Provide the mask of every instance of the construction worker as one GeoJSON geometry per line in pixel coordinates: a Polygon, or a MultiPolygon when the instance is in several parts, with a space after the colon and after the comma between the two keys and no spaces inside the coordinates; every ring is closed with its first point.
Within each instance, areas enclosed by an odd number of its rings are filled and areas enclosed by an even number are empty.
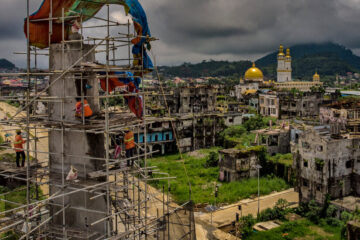
{"type": "Polygon", "coordinates": [[[129,167],[134,165],[134,159],[131,159],[131,165],[130,164],[130,159],[128,158],[132,158],[134,156],[135,148],[134,133],[128,129],[125,129],[124,144],[125,142],[126,158],[128,159],[127,162],[127,166],[129,167]]]}
{"type": "Polygon", "coordinates": [[[24,167],[25,161],[25,155],[23,147],[23,144],[27,141],[23,140],[23,139],[21,135],[21,131],[19,128],[17,131],[16,129],[16,134],[15,139],[14,146],[16,154],[16,162],[18,169],[20,166],[20,162],[19,164],[20,156],[22,157],[22,162],[21,167],[24,167]]]}
{"type": "MultiPolygon", "coordinates": [[[[82,118],[82,112],[83,112],[81,99],[80,98],[76,98],[77,104],[76,102],[75,111],[75,116],[79,118],[82,118]]],[[[87,118],[91,117],[93,114],[93,112],[87,100],[85,98],[84,100],[84,117],[87,118]]]]}

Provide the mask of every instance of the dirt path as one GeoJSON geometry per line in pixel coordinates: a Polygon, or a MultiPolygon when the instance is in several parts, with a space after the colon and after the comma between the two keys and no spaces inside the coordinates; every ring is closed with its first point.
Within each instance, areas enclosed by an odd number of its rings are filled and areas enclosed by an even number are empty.
{"type": "MultiPolygon", "coordinates": [[[[216,211],[212,214],[210,213],[200,214],[197,218],[207,223],[211,223],[211,214],[212,218],[213,226],[219,228],[229,225],[234,221],[237,213],[241,215],[241,211],[238,210],[238,206],[241,205],[242,207],[242,215],[245,216],[249,214],[256,216],[258,209],[258,202],[257,198],[255,199],[246,199],[231,205],[226,206],[216,211]]],[[[271,208],[275,206],[276,202],[280,199],[284,199],[291,203],[293,208],[298,205],[299,199],[298,193],[293,190],[295,189],[290,189],[285,191],[265,196],[260,197],[260,211],[261,211],[267,208],[271,208]]]]}

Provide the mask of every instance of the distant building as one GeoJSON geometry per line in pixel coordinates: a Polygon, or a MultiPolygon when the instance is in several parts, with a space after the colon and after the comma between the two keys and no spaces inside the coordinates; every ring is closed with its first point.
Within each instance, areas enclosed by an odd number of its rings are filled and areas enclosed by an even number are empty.
{"type": "Polygon", "coordinates": [[[266,147],[267,148],[267,152],[271,155],[282,154],[290,153],[290,127],[285,125],[283,122],[283,126],[275,128],[271,128],[256,130],[252,132],[257,134],[257,140],[258,145],[261,145],[266,147]]]}
{"type": "Polygon", "coordinates": [[[348,133],[351,135],[360,135],[360,102],[356,99],[350,98],[344,100],[327,105],[320,108],[320,122],[323,124],[329,124],[331,127],[331,131],[332,135],[338,135],[342,133],[348,133]]]}
{"type": "Polygon", "coordinates": [[[279,90],[287,90],[296,89],[303,92],[310,92],[312,89],[322,87],[324,83],[320,82],[320,78],[319,74],[315,73],[313,76],[313,81],[292,81],[280,83],[275,83],[274,87],[279,90]]]}
{"type": "Polygon", "coordinates": [[[283,45],[280,45],[279,50],[278,56],[277,77],[277,82],[279,82],[279,83],[292,81],[292,72],[290,51],[289,47],[286,51],[286,56],[284,53],[284,49],[283,45]]]}
{"type": "Polygon", "coordinates": [[[276,92],[267,92],[269,93],[259,94],[259,113],[263,116],[268,116],[276,118],[279,118],[280,114],[279,110],[280,108],[280,102],[276,92]]]}
{"type": "Polygon", "coordinates": [[[257,171],[255,167],[258,163],[258,158],[256,152],[251,150],[227,149],[219,151],[219,166],[220,170],[219,179],[221,181],[228,182],[237,181],[245,179],[252,177],[256,177],[257,171]]]}
{"type": "Polygon", "coordinates": [[[300,118],[309,117],[315,117],[319,116],[320,108],[324,100],[323,93],[319,92],[305,92],[299,93],[283,92],[285,91],[279,92],[270,91],[266,93],[259,94],[259,113],[264,116],[268,116],[273,117],[280,119],[286,119],[300,117],[300,118]]]}

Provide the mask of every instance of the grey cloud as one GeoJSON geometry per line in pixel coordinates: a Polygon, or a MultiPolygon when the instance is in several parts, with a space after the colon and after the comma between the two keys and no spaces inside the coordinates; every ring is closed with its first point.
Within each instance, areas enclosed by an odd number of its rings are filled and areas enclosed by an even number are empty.
{"type": "MultiPolygon", "coordinates": [[[[252,59],[275,50],[281,42],[287,46],[299,43],[320,42],[326,42],[330,41],[337,42],[353,49],[360,49],[360,34],[358,30],[360,26],[360,7],[357,0],[140,0],[148,16],[149,23],[152,34],[161,40],[153,44],[153,52],[156,56],[158,64],[177,64],[187,61],[200,61],[204,59],[235,60],[244,59],[252,59]]],[[[24,1],[1,0],[0,29],[0,57],[4,57],[11,52],[7,45],[12,48],[16,44],[9,44],[9,41],[20,42],[25,40],[22,29],[23,20],[26,14],[24,1]]],[[[32,11],[36,10],[42,0],[31,0],[32,6],[32,11]]],[[[121,7],[111,6],[111,12],[118,11],[121,7]]],[[[88,34],[93,35],[104,30],[94,30],[88,34]]],[[[101,11],[99,15],[104,16],[107,11],[101,11]]]]}

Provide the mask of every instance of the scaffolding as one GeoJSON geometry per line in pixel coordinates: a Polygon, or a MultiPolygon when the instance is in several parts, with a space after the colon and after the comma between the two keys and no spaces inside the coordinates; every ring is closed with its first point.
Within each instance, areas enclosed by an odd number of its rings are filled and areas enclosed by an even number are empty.
{"type": "MultiPolygon", "coordinates": [[[[146,115],[146,97],[153,93],[146,91],[143,80],[141,90],[137,93],[119,92],[109,93],[109,79],[113,77],[122,77],[122,74],[114,74],[115,71],[129,72],[145,77],[145,68],[133,68],[131,60],[142,60],[131,57],[131,39],[137,36],[131,30],[131,21],[121,22],[110,18],[110,6],[106,4],[106,18],[95,17],[100,24],[83,26],[80,22],[80,30],[77,36],[69,40],[65,38],[65,24],[69,18],[82,20],[81,13],[66,18],[62,9],[62,17],[53,17],[50,11],[49,18],[37,20],[47,22],[51,27],[53,21],[62,22],[62,41],[58,44],[52,44],[46,49],[39,49],[30,45],[27,39],[27,50],[24,54],[27,59],[27,71],[23,73],[7,73],[0,76],[19,76],[27,78],[27,90],[22,98],[1,96],[1,101],[19,101],[24,103],[17,112],[0,121],[3,133],[11,133],[20,128],[26,133],[26,167],[19,169],[10,164],[0,163],[0,175],[2,179],[21,182],[23,186],[15,191],[26,191],[26,203],[10,201],[5,197],[12,192],[0,193],[0,201],[12,207],[1,210],[0,233],[5,233],[11,230],[20,233],[20,239],[162,239],[195,239],[193,205],[191,201],[178,205],[172,202],[169,195],[171,176],[148,164],[148,157],[155,152],[148,150],[146,136],[142,145],[137,144],[135,156],[129,157],[115,157],[113,152],[118,140],[115,136],[123,136],[127,129],[146,135],[148,126],[159,119],[146,115]],[[120,110],[110,106],[110,100],[126,96],[141,97],[144,117],[138,118],[128,111],[120,110]],[[87,120],[82,107],[82,120],[74,120],[69,112],[69,106],[79,97],[83,107],[87,98],[93,105],[96,117],[87,120]],[[38,56],[50,58],[49,71],[38,69],[38,56]],[[166,180],[168,184],[159,191],[150,186],[150,181],[166,180]],[[66,180],[66,175],[75,164],[79,175],[76,180],[66,180]],[[101,78],[106,78],[106,91],[101,94],[96,86],[101,78]],[[49,85],[40,91],[38,86],[39,78],[49,77],[49,85]],[[90,34],[95,33],[94,29],[106,29],[105,36],[99,34],[85,38],[85,32],[90,30],[90,34]],[[101,64],[94,61],[97,54],[105,54],[105,63],[101,64]],[[45,113],[36,111],[39,103],[47,106],[45,113]],[[89,83],[94,83],[89,91],[85,86],[89,83]],[[112,28],[116,30],[117,35],[111,36],[112,28]],[[134,166],[128,166],[129,160],[134,162],[134,166]],[[79,150],[84,145],[87,149],[79,150]]],[[[29,32],[30,16],[29,12],[30,0],[27,0],[27,32],[29,32]]],[[[10,150],[17,150],[10,144],[1,147],[10,150]]],[[[49,26],[49,43],[52,32],[49,26]]],[[[148,41],[156,41],[154,37],[148,41]]],[[[9,238],[5,234],[2,239],[9,238]]]]}

